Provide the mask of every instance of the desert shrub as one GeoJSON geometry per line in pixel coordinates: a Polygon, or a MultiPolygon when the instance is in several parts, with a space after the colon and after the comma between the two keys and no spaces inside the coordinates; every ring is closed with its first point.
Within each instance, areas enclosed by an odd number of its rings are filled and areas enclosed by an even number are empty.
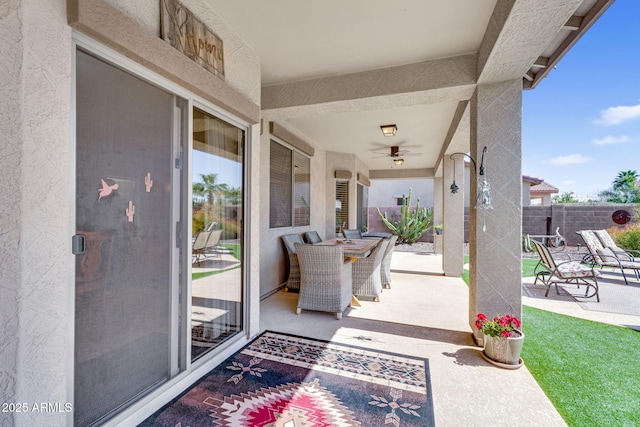
{"type": "Polygon", "coordinates": [[[431,229],[433,222],[433,210],[430,208],[420,208],[419,204],[420,200],[417,201],[415,209],[411,210],[412,189],[409,189],[409,195],[403,197],[399,218],[393,213],[389,219],[386,212],[382,213],[379,208],[376,208],[379,215],[385,226],[394,234],[398,236],[397,243],[414,243],[424,234],[431,229]]]}
{"type": "Polygon", "coordinates": [[[614,240],[618,246],[624,249],[631,250],[640,251],[640,224],[630,224],[623,228],[612,227],[607,230],[614,240]]]}

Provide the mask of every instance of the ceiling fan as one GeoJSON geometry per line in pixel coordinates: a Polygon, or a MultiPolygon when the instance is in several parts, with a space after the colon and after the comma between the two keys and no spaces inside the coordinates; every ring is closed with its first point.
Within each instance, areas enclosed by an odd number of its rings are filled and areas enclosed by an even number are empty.
{"type": "Polygon", "coordinates": [[[421,156],[423,153],[414,152],[404,149],[400,150],[398,146],[390,146],[390,153],[374,153],[379,155],[372,158],[376,158],[387,157],[396,158],[408,156],[421,156]]]}

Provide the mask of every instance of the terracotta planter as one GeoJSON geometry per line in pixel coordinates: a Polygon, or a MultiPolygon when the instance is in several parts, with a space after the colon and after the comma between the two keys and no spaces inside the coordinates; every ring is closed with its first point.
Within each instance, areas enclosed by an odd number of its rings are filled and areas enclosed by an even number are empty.
{"type": "Polygon", "coordinates": [[[484,352],[487,357],[495,361],[508,365],[520,365],[520,356],[525,336],[521,331],[516,330],[512,337],[505,338],[503,337],[494,337],[486,335],[484,337],[484,352]]]}

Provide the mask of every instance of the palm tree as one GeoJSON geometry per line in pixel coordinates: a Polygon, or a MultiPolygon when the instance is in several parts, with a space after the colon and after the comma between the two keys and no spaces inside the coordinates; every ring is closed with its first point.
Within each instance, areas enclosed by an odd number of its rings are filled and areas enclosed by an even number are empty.
{"type": "Polygon", "coordinates": [[[239,205],[241,200],[242,192],[241,188],[237,187],[231,187],[226,190],[224,194],[225,198],[229,204],[234,205],[232,206],[239,205]]]}
{"type": "Polygon", "coordinates": [[[605,198],[605,201],[617,203],[638,203],[640,200],[640,185],[638,185],[638,181],[639,177],[637,171],[634,170],[620,171],[612,184],[612,189],[601,192],[600,195],[605,198]]]}
{"type": "Polygon", "coordinates": [[[629,170],[627,171],[623,171],[619,172],[616,178],[613,182],[613,188],[617,190],[623,190],[629,188],[634,188],[638,180],[638,175],[637,171],[633,170],[629,170]]]}
{"type": "Polygon", "coordinates": [[[223,192],[228,188],[227,184],[221,184],[217,183],[218,177],[216,173],[210,173],[208,174],[200,174],[201,180],[203,181],[193,183],[193,193],[197,195],[205,197],[208,204],[212,207],[216,196],[217,196],[223,192]]]}

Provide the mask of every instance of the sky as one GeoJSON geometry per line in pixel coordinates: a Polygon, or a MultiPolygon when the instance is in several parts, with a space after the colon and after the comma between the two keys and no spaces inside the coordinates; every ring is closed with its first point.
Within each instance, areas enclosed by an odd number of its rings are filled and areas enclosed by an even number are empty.
{"type": "Polygon", "coordinates": [[[535,89],[523,91],[522,156],[522,174],[540,178],[559,189],[559,194],[571,191],[580,199],[609,188],[620,171],[635,170],[640,174],[640,0],[616,0],[535,89]]]}

